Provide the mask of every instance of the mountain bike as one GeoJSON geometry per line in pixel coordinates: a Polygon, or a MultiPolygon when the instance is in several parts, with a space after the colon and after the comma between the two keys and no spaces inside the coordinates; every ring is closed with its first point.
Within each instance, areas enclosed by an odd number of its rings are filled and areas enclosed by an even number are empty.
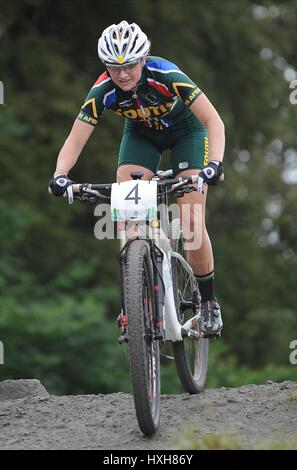
{"type": "Polygon", "coordinates": [[[119,343],[128,343],[131,376],[137,420],[141,431],[148,436],[158,431],[160,419],[160,397],[161,393],[160,372],[160,350],[166,341],[171,343],[177,371],[184,390],[191,394],[199,393],[203,388],[206,379],[208,362],[208,338],[204,338],[200,329],[201,301],[198,285],[186,257],[185,245],[179,217],[169,221],[168,204],[169,193],[181,198],[186,193],[196,190],[197,176],[173,178],[171,170],[159,172],[149,181],[142,181],[142,173],[131,173],[132,179],[123,183],[103,184],[73,184],[73,192],[76,198],[93,202],[106,199],[111,202],[111,219],[118,224],[120,243],[119,261],[121,280],[121,312],[118,318],[120,330],[119,343]]]}

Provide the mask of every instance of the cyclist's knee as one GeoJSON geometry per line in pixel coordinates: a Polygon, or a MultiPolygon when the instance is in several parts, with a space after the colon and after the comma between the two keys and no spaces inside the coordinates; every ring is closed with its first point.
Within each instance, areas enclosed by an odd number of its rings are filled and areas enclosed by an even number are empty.
{"type": "Polygon", "coordinates": [[[178,199],[179,208],[181,213],[185,213],[185,215],[190,217],[191,220],[198,216],[199,214],[199,218],[202,218],[203,224],[205,220],[205,215],[206,199],[207,187],[204,194],[198,193],[196,191],[186,194],[182,197],[178,199]]]}
{"type": "Polygon", "coordinates": [[[131,173],[134,172],[142,172],[144,175],[142,179],[144,180],[148,180],[152,178],[154,174],[152,171],[146,168],[139,165],[132,165],[128,164],[126,165],[122,165],[118,167],[117,172],[117,182],[121,182],[126,181],[132,179],[131,177],[131,173]]]}

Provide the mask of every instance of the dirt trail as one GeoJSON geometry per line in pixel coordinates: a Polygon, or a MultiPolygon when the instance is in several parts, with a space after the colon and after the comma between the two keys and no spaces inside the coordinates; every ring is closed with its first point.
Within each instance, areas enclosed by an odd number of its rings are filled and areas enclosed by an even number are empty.
{"type": "Polygon", "coordinates": [[[182,434],[189,425],[194,429],[200,439],[207,433],[233,433],[243,442],[254,446],[263,441],[297,441],[297,382],[269,383],[262,385],[249,385],[236,388],[209,389],[198,395],[163,395],[161,401],[161,422],[160,431],[151,439],[145,438],[139,430],[134,411],[133,397],[129,394],[119,393],[104,395],[60,396],[48,395],[43,386],[35,386],[38,381],[34,381],[34,390],[29,390],[25,398],[14,398],[21,395],[12,393],[14,382],[16,389],[21,381],[5,381],[10,383],[9,396],[5,395],[5,382],[0,383],[0,449],[98,449],[111,450],[115,449],[128,450],[146,449],[163,450],[181,448],[172,440],[182,434]]]}

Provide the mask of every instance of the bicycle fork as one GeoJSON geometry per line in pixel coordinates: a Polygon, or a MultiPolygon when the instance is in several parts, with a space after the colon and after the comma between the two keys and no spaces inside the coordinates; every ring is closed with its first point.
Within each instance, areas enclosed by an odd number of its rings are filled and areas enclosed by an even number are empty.
{"type": "MultiPolygon", "coordinates": [[[[164,307],[165,300],[164,291],[164,285],[162,277],[163,255],[162,251],[155,246],[151,245],[150,248],[153,264],[154,282],[153,286],[154,308],[154,319],[153,317],[154,328],[153,335],[155,340],[165,340],[164,307]]],[[[128,341],[128,317],[126,314],[125,289],[126,278],[126,270],[127,250],[130,244],[134,240],[128,240],[127,242],[119,254],[119,260],[121,284],[121,311],[117,319],[120,330],[120,335],[118,339],[119,343],[121,344],[128,341]]]]}
{"type": "Polygon", "coordinates": [[[121,311],[117,319],[118,325],[120,329],[120,335],[117,341],[121,344],[128,341],[128,318],[126,314],[125,301],[125,285],[127,277],[126,274],[126,253],[128,244],[126,244],[119,254],[118,258],[120,269],[120,277],[121,283],[120,281],[121,291],[121,311]]]}
{"type": "Polygon", "coordinates": [[[160,249],[153,245],[151,245],[151,251],[153,263],[154,279],[154,287],[153,285],[154,293],[155,317],[155,339],[162,340],[166,339],[165,338],[164,309],[164,304],[165,300],[164,295],[164,291],[165,289],[162,276],[163,256],[164,256],[160,249]]]}

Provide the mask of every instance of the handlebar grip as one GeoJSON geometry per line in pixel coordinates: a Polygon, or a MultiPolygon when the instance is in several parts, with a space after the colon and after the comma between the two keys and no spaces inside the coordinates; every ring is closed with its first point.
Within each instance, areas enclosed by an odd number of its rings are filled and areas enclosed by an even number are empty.
{"type": "Polygon", "coordinates": [[[196,175],[192,176],[192,183],[197,183],[198,181],[199,175],[196,175]]]}
{"type": "MultiPolygon", "coordinates": [[[[73,193],[79,193],[80,191],[81,184],[74,184],[72,185],[73,191],[73,193]]],[[[48,187],[48,192],[49,194],[53,194],[53,193],[50,187],[48,187]]]]}

